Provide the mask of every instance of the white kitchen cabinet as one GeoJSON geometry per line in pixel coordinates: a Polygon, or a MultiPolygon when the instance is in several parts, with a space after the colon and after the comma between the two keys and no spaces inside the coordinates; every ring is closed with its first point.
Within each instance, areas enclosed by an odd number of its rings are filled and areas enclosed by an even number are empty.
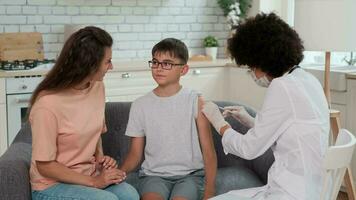
{"type": "MultiPolygon", "coordinates": [[[[346,128],[352,133],[356,136],[356,78],[354,79],[347,79],[347,86],[348,88],[347,97],[346,121],[346,128]]],[[[356,183],[356,148],[354,151],[353,158],[351,163],[351,167],[353,174],[354,183],[356,183]]]]}
{"type": "Polygon", "coordinates": [[[134,71],[122,72],[114,71],[107,73],[104,79],[104,82],[106,90],[106,100],[110,102],[114,102],[131,101],[135,100],[136,98],[145,94],[150,91],[155,87],[155,83],[151,75],[151,71],[147,70],[143,70],[141,71],[134,71]]]}
{"type": "MultiPolygon", "coordinates": [[[[144,95],[150,91],[152,91],[157,85],[153,79],[150,70],[143,70],[141,71],[118,72],[113,71],[109,73],[105,76],[104,82],[106,89],[106,100],[110,102],[132,101],[139,97],[144,95]]],[[[224,77],[226,72],[224,67],[200,67],[198,68],[191,68],[186,75],[181,78],[181,84],[185,87],[189,88],[194,89],[202,93],[203,97],[208,100],[226,100],[225,95],[226,88],[225,87],[225,81],[224,77]]]]}
{"type": "Polygon", "coordinates": [[[0,78],[0,156],[6,150],[7,146],[7,130],[6,109],[6,103],[5,84],[5,78],[0,78]]]}
{"type": "Polygon", "coordinates": [[[226,85],[228,91],[226,95],[227,100],[234,102],[238,102],[251,107],[258,110],[262,107],[262,105],[266,91],[266,88],[261,87],[256,84],[251,77],[247,72],[248,68],[232,67],[226,68],[228,76],[226,77],[228,81],[226,85]]]}
{"type": "Polygon", "coordinates": [[[5,84],[5,78],[0,78],[0,104],[6,104],[6,99],[5,84]]]}
{"type": "Polygon", "coordinates": [[[226,91],[225,84],[226,80],[225,78],[226,74],[225,67],[208,67],[206,68],[191,68],[187,74],[181,78],[181,84],[185,87],[190,88],[196,90],[201,93],[205,100],[212,100],[219,101],[226,100],[225,95],[228,91],[226,91]]]}
{"type": "Polygon", "coordinates": [[[6,104],[0,104],[0,156],[4,153],[7,148],[7,128],[6,111],[6,104]]]}

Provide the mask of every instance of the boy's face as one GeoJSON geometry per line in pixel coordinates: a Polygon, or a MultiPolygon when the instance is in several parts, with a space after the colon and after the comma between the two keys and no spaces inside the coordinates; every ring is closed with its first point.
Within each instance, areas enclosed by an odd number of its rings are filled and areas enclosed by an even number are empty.
{"type": "Polygon", "coordinates": [[[179,83],[180,77],[184,75],[188,72],[188,68],[189,68],[187,64],[183,64],[181,60],[177,58],[171,56],[169,52],[156,52],[153,57],[152,60],[152,75],[157,84],[161,86],[165,86],[179,83]],[[173,64],[170,69],[169,65],[170,65],[173,64]],[[166,66],[161,66],[164,65],[166,66]]]}

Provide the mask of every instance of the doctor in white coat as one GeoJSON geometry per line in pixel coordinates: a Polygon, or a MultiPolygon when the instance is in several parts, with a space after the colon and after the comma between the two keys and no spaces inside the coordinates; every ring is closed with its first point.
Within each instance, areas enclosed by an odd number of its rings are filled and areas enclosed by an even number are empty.
{"type": "Polygon", "coordinates": [[[328,146],[329,124],[329,108],[322,87],[315,77],[297,66],[303,59],[303,46],[298,34],[275,14],[259,14],[237,27],[236,34],[228,41],[228,49],[238,65],[247,65],[250,70],[250,74],[257,84],[264,87],[268,87],[263,105],[254,119],[241,107],[226,107],[222,115],[216,105],[211,102],[206,103],[203,108],[203,112],[217,131],[221,134],[224,151],[246,159],[253,159],[261,155],[271,147],[275,160],[268,173],[268,184],[262,187],[231,191],[213,198],[213,200],[243,200],[247,199],[264,200],[314,200],[319,199],[322,179],[322,160],[328,146]],[[232,129],[224,119],[225,115],[231,115],[251,129],[244,135],[232,129]]]}

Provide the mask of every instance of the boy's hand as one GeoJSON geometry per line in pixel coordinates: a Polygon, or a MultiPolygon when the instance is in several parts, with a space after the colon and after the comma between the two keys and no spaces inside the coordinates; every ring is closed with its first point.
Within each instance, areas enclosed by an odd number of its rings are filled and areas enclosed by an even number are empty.
{"type": "Polygon", "coordinates": [[[116,161],[112,158],[108,156],[104,156],[100,158],[98,158],[97,163],[103,167],[105,169],[110,169],[117,168],[118,166],[116,161]]]}

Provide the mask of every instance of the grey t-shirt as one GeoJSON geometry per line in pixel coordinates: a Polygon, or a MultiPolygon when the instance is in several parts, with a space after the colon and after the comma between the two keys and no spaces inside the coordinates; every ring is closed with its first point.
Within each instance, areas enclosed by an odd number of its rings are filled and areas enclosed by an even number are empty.
{"type": "Polygon", "coordinates": [[[198,98],[199,94],[195,91],[185,88],[181,88],[179,92],[172,96],[168,97],[160,97],[151,92],[141,97],[134,101],[131,107],[128,125],[126,131],[126,135],[132,137],[146,137],[146,144],[144,150],[145,159],[141,167],[141,172],[147,175],[156,176],[165,176],[186,175],[204,167],[197,130],[196,121],[198,106],[198,98]]]}

